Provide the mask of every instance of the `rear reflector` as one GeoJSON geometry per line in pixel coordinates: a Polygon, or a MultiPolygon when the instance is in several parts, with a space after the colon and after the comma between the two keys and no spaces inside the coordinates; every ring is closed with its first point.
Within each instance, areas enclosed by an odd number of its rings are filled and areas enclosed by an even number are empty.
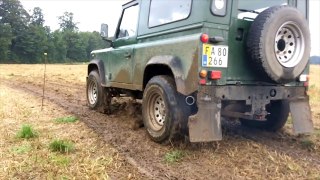
{"type": "Polygon", "coordinates": [[[210,42],[209,41],[209,36],[206,34],[202,34],[200,38],[201,42],[206,43],[210,42]]]}
{"type": "Polygon", "coordinates": [[[206,79],[200,79],[199,82],[200,85],[206,85],[206,79]]]}
{"type": "Polygon", "coordinates": [[[210,74],[210,79],[215,80],[221,79],[221,71],[211,71],[210,74]]]}

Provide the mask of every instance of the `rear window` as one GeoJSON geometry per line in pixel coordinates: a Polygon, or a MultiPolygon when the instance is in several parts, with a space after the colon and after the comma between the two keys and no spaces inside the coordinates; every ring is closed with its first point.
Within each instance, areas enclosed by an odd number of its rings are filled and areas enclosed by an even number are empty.
{"type": "Polygon", "coordinates": [[[149,27],[152,27],[160,25],[167,24],[172,22],[181,20],[186,19],[189,15],[191,10],[191,6],[192,0],[152,0],[150,5],[149,22],[149,27]]]}
{"type": "Polygon", "coordinates": [[[286,2],[289,0],[239,0],[238,5],[238,12],[239,10],[238,17],[240,19],[255,19],[258,14],[259,13],[270,7],[280,5],[285,5],[289,4],[286,2]]]}

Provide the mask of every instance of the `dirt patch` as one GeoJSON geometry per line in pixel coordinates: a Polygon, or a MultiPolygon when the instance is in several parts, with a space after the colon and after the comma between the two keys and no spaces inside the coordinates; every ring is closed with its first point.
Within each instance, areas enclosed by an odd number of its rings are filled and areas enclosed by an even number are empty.
{"type": "Polygon", "coordinates": [[[85,123],[78,121],[71,123],[58,123],[55,119],[61,117],[72,117],[77,120],[79,118],[70,113],[54,103],[46,102],[45,108],[41,111],[41,98],[28,90],[23,88],[14,89],[2,83],[0,85],[0,133],[2,134],[0,144],[0,155],[1,159],[0,164],[0,179],[74,179],[81,179],[84,177],[91,179],[103,179],[107,178],[116,179],[127,177],[134,179],[140,179],[144,177],[137,169],[125,160],[114,147],[105,143],[102,138],[91,129],[87,127],[85,123]],[[65,153],[52,152],[49,147],[50,143],[58,139],[70,142],[73,147],[73,151],[65,153]],[[18,138],[16,133],[20,131],[22,125],[26,125],[31,126],[36,135],[34,138],[26,139],[18,138]]]}
{"type": "MultiPolygon", "coordinates": [[[[48,71],[45,96],[45,110],[52,111],[48,104],[53,104],[69,113],[79,117],[80,121],[85,123],[97,136],[103,140],[103,144],[114,147],[122,158],[134,168],[128,171],[138,170],[143,178],[150,179],[244,179],[305,179],[320,178],[320,154],[318,141],[304,137],[293,136],[288,127],[282,133],[270,133],[244,128],[236,122],[223,122],[223,141],[208,143],[199,143],[191,144],[187,141],[181,140],[166,146],[152,142],[146,135],[144,128],[141,128],[141,111],[139,103],[125,98],[114,101],[114,112],[109,116],[87,109],[85,97],[85,89],[86,65],[48,65],[48,71]],[[166,161],[165,155],[176,150],[182,151],[183,155],[178,161],[173,163],[166,161]]],[[[32,72],[29,66],[20,66],[10,67],[1,65],[1,83],[38,98],[42,96],[41,65],[35,65],[32,72]]],[[[318,128],[319,119],[314,122],[318,128]]],[[[127,174],[121,178],[127,178],[127,174]]],[[[320,137],[315,135],[315,139],[320,137]]]]}

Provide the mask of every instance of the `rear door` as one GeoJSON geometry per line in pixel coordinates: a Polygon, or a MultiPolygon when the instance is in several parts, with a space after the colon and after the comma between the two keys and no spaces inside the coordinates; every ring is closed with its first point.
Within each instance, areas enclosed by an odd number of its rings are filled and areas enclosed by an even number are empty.
{"type": "Polygon", "coordinates": [[[227,83],[230,84],[256,84],[256,83],[269,81],[268,77],[257,74],[256,70],[252,68],[252,62],[247,52],[247,46],[246,42],[248,34],[249,29],[252,23],[259,13],[268,8],[274,6],[284,5],[288,5],[289,0],[239,0],[237,1],[233,1],[232,10],[231,20],[230,25],[229,42],[228,40],[229,48],[229,61],[227,79],[228,79],[227,83]]]}

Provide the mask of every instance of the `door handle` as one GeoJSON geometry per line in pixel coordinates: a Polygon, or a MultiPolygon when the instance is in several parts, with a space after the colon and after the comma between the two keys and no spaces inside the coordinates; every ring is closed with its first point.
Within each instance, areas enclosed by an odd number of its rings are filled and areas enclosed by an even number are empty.
{"type": "Polygon", "coordinates": [[[130,52],[126,52],[124,55],[125,58],[131,58],[131,54],[132,55],[130,52]]]}
{"type": "Polygon", "coordinates": [[[215,43],[224,42],[224,38],[220,36],[213,36],[215,37],[210,37],[209,40],[210,42],[215,43]]]}

